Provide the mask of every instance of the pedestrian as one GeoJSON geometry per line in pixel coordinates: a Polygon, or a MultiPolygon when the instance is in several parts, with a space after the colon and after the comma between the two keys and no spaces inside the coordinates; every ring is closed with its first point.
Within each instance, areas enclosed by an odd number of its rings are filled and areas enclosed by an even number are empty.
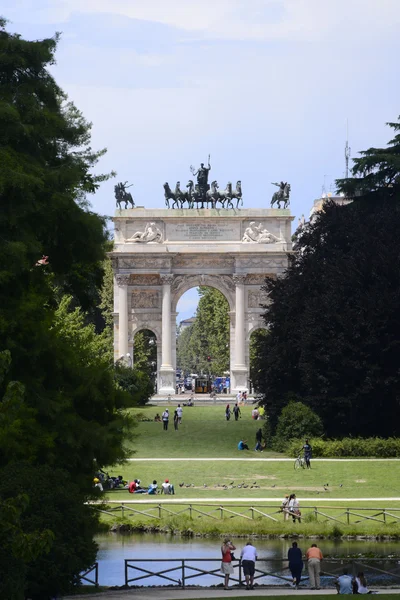
{"type": "MultiPolygon", "coordinates": [[[[344,568],[343,574],[336,579],[335,585],[339,594],[353,594],[353,578],[348,574],[348,570],[344,568]]],[[[356,592],[359,593],[361,592],[356,592]]]]}
{"type": "Polygon", "coordinates": [[[240,408],[237,402],[236,402],[234,407],[233,408],[233,412],[235,417],[235,421],[238,421],[239,417],[241,413],[240,408]]]}
{"type": "Polygon", "coordinates": [[[281,507],[281,511],[283,512],[284,516],[284,521],[290,520],[289,519],[288,509],[289,507],[289,495],[285,495],[284,499],[282,500],[281,507]]]}
{"type": "Polygon", "coordinates": [[[255,563],[257,559],[257,551],[250,541],[246,545],[241,552],[241,563],[243,568],[243,572],[245,576],[246,584],[246,590],[254,589],[254,581],[255,567],[255,563]]]}
{"type": "Polygon", "coordinates": [[[174,428],[177,432],[178,429],[178,426],[179,420],[177,408],[176,410],[175,408],[173,421],[174,423],[174,428]]]}
{"type": "Polygon", "coordinates": [[[290,495],[289,500],[288,506],[289,512],[292,517],[293,521],[293,523],[296,523],[297,518],[300,523],[301,521],[301,514],[298,499],[297,501],[296,493],[295,495],[294,493],[290,495]]]}
{"type": "Polygon", "coordinates": [[[226,405],[225,414],[226,420],[229,421],[230,419],[231,414],[230,405],[228,404],[226,405]]]}
{"type": "Polygon", "coordinates": [[[169,417],[169,413],[168,409],[164,409],[166,410],[162,413],[163,429],[165,430],[168,430],[169,417]]]}
{"type": "Polygon", "coordinates": [[[293,585],[295,585],[297,590],[300,583],[303,568],[302,551],[298,547],[297,542],[292,542],[292,548],[288,549],[288,554],[289,568],[291,572],[293,580],[293,585]]]}
{"type": "Polygon", "coordinates": [[[262,430],[263,429],[259,428],[256,433],[255,440],[256,438],[256,442],[255,451],[259,451],[261,452],[263,451],[262,446],[262,430]]]}
{"type": "Polygon", "coordinates": [[[311,468],[312,448],[310,444],[308,439],[306,439],[302,449],[303,449],[304,453],[304,458],[306,465],[307,468],[311,468]]]}
{"type": "Polygon", "coordinates": [[[242,394],[242,401],[245,406],[247,399],[247,393],[245,390],[242,394]]]}
{"type": "Polygon", "coordinates": [[[321,551],[314,542],[308,550],[307,549],[306,555],[308,567],[309,580],[311,589],[320,589],[320,564],[323,559],[323,555],[321,551]]]}
{"type": "Polygon", "coordinates": [[[221,546],[221,550],[222,558],[220,571],[224,574],[224,589],[226,590],[230,589],[229,586],[229,579],[231,574],[233,574],[232,557],[232,553],[236,548],[231,542],[227,537],[221,546]]]}
{"type": "Polygon", "coordinates": [[[242,392],[239,390],[236,396],[237,403],[239,404],[242,400],[242,392]]]}
{"type": "Polygon", "coordinates": [[[182,422],[182,418],[183,410],[180,404],[178,404],[177,411],[178,419],[180,425],[182,422]]]}

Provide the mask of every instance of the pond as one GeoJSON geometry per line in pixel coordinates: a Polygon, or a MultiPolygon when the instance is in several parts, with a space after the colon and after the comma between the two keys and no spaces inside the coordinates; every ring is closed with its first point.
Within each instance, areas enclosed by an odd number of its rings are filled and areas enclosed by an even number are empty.
{"type": "MultiPolygon", "coordinates": [[[[96,537],[99,547],[98,557],[99,569],[99,584],[107,586],[120,586],[124,584],[124,559],[140,561],[144,559],[189,559],[194,558],[219,559],[221,540],[214,538],[184,538],[162,534],[140,534],[126,535],[110,533],[96,537]]],[[[316,540],[325,556],[339,557],[363,555],[386,558],[390,556],[400,556],[400,543],[393,541],[382,542],[368,541],[316,540]]],[[[280,560],[285,559],[293,540],[275,539],[276,540],[257,539],[253,542],[258,551],[259,560],[257,564],[263,571],[278,572],[281,566],[280,560]]],[[[204,586],[216,585],[222,581],[210,575],[204,575],[186,583],[204,586]]],[[[150,571],[160,571],[179,564],[161,563],[147,563],[135,564],[150,571]]],[[[382,582],[376,575],[368,574],[369,582],[381,585],[387,583],[400,584],[400,580],[384,577],[382,582]]],[[[165,585],[169,582],[153,576],[137,583],[137,585],[165,585]]],[[[192,564],[197,568],[206,570],[219,569],[219,563],[210,561],[192,564]]],[[[257,580],[261,583],[272,585],[285,583],[280,579],[267,576],[257,580]]],[[[237,546],[236,557],[240,557],[240,551],[247,540],[233,538],[233,543],[237,546]]],[[[298,540],[299,547],[305,552],[314,540],[298,540]]],[[[128,577],[137,577],[140,573],[130,569],[128,577]]],[[[176,579],[181,575],[176,571],[170,575],[176,579]]],[[[331,586],[332,579],[327,578],[324,583],[331,586]]],[[[282,574],[290,580],[288,569],[282,574]]],[[[340,564],[334,567],[339,570],[342,568],[340,564]]],[[[329,568],[329,572],[335,572],[333,568],[329,568]]],[[[235,569],[236,576],[239,569],[235,569]]],[[[386,565],[385,571],[390,568],[386,565]]]]}

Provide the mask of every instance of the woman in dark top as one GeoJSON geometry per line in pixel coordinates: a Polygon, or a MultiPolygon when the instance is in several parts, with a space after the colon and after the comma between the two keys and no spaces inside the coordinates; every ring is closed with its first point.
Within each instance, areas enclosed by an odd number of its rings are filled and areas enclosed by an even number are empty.
{"type": "Polygon", "coordinates": [[[292,542],[292,548],[289,549],[288,554],[289,568],[291,572],[293,579],[293,584],[298,588],[301,578],[302,571],[303,567],[302,552],[297,546],[297,542],[292,542]]]}

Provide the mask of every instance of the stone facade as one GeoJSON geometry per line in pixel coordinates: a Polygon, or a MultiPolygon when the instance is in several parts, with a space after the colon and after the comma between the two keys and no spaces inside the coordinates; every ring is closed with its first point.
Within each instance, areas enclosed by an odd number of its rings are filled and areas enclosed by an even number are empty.
{"type": "Polygon", "coordinates": [[[268,296],[260,289],[266,277],[276,277],[284,273],[291,248],[291,216],[289,210],[269,209],[247,209],[235,210],[213,209],[147,209],[139,208],[118,210],[114,218],[115,234],[115,246],[111,256],[115,278],[114,291],[115,338],[114,350],[115,360],[129,352],[134,359],[134,335],[143,328],[153,331],[157,339],[158,356],[157,383],[158,394],[175,394],[176,348],[176,309],[179,298],[189,289],[201,285],[213,287],[222,292],[229,303],[231,320],[230,333],[231,393],[248,389],[249,364],[249,338],[254,330],[265,327],[262,317],[263,308],[268,302],[268,296]],[[148,232],[140,238],[141,232],[148,232]]]}

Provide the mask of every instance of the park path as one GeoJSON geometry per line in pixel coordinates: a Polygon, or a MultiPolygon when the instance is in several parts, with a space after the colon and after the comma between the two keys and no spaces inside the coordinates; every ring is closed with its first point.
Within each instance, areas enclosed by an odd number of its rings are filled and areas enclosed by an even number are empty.
{"type": "MultiPolygon", "coordinates": [[[[143,458],[133,457],[125,460],[129,461],[133,461],[137,462],[141,461],[158,462],[162,461],[166,462],[173,461],[188,461],[192,462],[196,461],[203,462],[208,461],[212,462],[221,461],[242,461],[246,462],[250,461],[261,462],[259,461],[270,462],[290,462],[294,463],[294,458],[267,458],[262,457],[252,458],[248,457],[238,458],[226,457],[222,458],[220,457],[214,458],[206,457],[202,458],[194,457],[172,457],[164,458],[149,457],[143,458]]],[[[312,463],[325,462],[399,462],[400,458],[323,458],[312,459],[312,463]]]]}
{"type": "MultiPolygon", "coordinates": [[[[229,497],[201,497],[197,498],[193,497],[177,498],[162,498],[156,495],[156,500],[149,499],[147,494],[143,494],[144,498],[132,500],[111,500],[107,499],[107,504],[120,503],[129,504],[129,503],[136,504],[140,503],[149,504],[169,503],[182,504],[186,504],[196,502],[206,504],[210,502],[226,503],[231,502],[243,503],[243,504],[267,502],[281,502],[281,497],[265,497],[261,498],[239,497],[235,498],[229,497]]],[[[335,498],[323,495],[321,498],[311,497],[310,498],[297,496],[298,502],[310,502],[313,506],[315,502],[323,502],[327,503],[338,502],[394,502],[400,501],[400,497],[357,497],[345,498],[339,497],[335,498]]]]}
{"type": "MultiPolygon", "coordinates": [[[[255,597],[274,597],[293,595],[294,598],[298,596],[312,597],[313,596],[319,597],[329,595],[338,595],[335,589],[311,590],[306,588],[297,590],[287,588],[275,589],[271,588],[257,589],[251,592],[237,588],[230,590],[207,588],[191,589],[145,588],[136,589],[104,592],[99,594],[67,596],[64,600],[86,600],[91,599],[114,600],[126,600],[130,598],[134,598],[146,600],[187,600],[208,599],[238,597],[248,598],[255,597]]],[[[399,589],[381,589],[386,594],[399,594],[399,589]]]]}

